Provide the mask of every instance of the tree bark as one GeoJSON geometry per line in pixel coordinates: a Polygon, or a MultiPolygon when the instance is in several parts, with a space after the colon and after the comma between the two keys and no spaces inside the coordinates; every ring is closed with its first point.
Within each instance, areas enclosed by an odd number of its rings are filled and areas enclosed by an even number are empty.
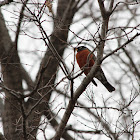
{"type": "MultiPolygon", "coordinates": [[[[12,42],[8,33],[8,31],[5,24],[4,19],[1,12],[0,13],[0,39],[1,37],[0,44],[0,51],[1,65],[3,77],[4,85],[13,90],[22,92],[22,80],[20,68],[20,60],[16,48],[12,42]]],[[[19,104],[18,99],[11,94],[7,91],[5,89],[5,97],[4,110],[2,114],[3,128],[5,137],[10,140],[14,140],[18,138],[20,136],[22,140],[22,136],[19,130],[21,129],[21,125],[18,123],[21,123],[21,118],[19,104]]]]}

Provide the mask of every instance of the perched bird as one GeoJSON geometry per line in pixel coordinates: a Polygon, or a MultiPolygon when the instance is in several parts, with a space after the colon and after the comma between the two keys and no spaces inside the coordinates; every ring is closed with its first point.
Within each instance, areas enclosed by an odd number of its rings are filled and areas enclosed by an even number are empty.
{"type": "MultiPolygon", "coordinates": [[[[79,66],[81,70],[83,70],[85,75],[89,75],[88,74],[90,71],[92,67],[93,66],[96,59],[95,55],[87,48],[83,46],[81,46],[77,48],[74,49],[77,50],[76,59],[79,66]]],[[[99,68],[96,74],[95,73],[95,78],[96,78],[106,87],[109,92],[111,92],[115,90],[115,89],[107,80],[102,69],[101,68],[100,66],[99,68]]],[[[96,82],[93,79],[92,81],[95,86],[97,86],[96,82]]]]}

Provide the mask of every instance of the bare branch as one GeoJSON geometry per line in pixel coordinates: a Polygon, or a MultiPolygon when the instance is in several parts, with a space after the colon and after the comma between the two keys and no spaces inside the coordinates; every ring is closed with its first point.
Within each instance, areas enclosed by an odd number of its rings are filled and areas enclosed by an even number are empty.
{"type": "Polygon", "coordinates": [[[17,49],[17,47],[18,39],[20,31],[22,20],[24,16],[23,14],[27,3],[29,1],[27,0],[23,3],[23,5],[21,9],[19,18],[17,28],[15,40],[14,42],[17,49]]]}
{"type": "Polygon", "coordinates": [[[12,0],[2,0],[4,1],[0,1],[0,7],[10,3],[14,1],[12,0]]]}
{"type": "Polygon", "coordinates": [[[106,8],[105,10],[104,1],[102,0],[98,0],[99,5],[101,13],[103,19],[106,19],[107,17],[106,8]]]}
{"type": "Polygon", "coordinates": [[[140,35],[140,33],[135,34],[131,39],[130,39],[121,46],[110,53],[103,58],[102,61],[108,57],[116,52],[124,47],[126,47],[126,45],[133,41],[136,37],[140,35]]]}
{"type": "Polygon", "coordinates": [[[110,2],[109,9],[110,13],[112,11],[114,3],[114,0],[111,0],[110,2]]]}

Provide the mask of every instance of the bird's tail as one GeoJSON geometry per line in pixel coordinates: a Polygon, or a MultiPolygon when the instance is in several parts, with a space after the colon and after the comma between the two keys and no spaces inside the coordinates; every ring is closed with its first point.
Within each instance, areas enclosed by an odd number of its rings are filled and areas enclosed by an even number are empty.
{"type": "Polygon", "coordinates": [[[104,74],[104,73],[101,68],[97,71],[99,72],[96,74],[96,78],[106,87],[109,92],[113,92],[115,89],[107,80],[104,74]]]}
{"type": "Polygon", "coordinates": [[[102,82],[102,84],[106,87],[109,92],[113,92],[115,89],[107,80],[106,82],[102,82]]]}

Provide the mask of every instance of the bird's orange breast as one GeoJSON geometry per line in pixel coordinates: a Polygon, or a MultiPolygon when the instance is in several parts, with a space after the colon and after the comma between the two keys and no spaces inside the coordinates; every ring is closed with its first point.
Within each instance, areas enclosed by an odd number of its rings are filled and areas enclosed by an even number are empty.
{"type": "Polygon", "coordinates": [[[83,71],[84,68],[84,72],[86,76],[90,71],[91,68],[94,64],[93,54],[87,49],[88,50],[83,50],[78,52],[76,55],[76,59],[79,66],[83,71]]]}

